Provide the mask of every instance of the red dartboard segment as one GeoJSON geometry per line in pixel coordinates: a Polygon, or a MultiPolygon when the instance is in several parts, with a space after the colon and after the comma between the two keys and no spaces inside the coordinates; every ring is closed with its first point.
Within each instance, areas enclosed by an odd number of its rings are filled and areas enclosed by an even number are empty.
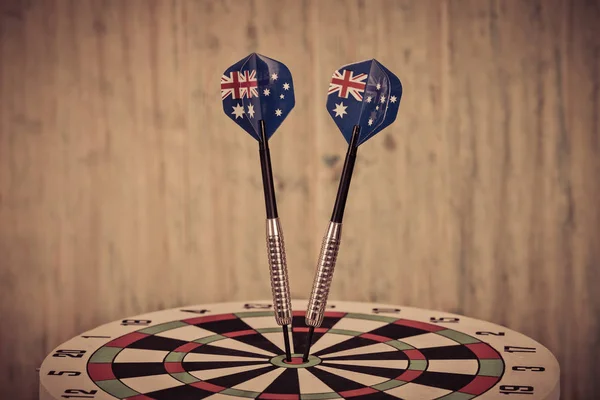
{"type": "Polygon", "coordinates": [[[304,323],[305,304],[296,305],[291,333],[294,345],[292,361],[288,364],[284,360],[281,330],[267,310],[269,303],[249,302],[235,305],[199,305],[185,308],[203,310],[202,316],[182,319],[179,309],[127,319],[144,322],[136,332],[118,322],[100,327],[57,348],[42,365],[40,376],[42,385],[41,400],[59,400],[66,390],[97,391],[93,400],[179,400],[184,398],[263,399],[302,399],[301,393],[315,400],[338,397],[354,399],[397,398],[412,400],[427,398],[423,393],[437,393],[441,396],[453,395],[458,399],[490,400],[503,397],[499,388],[509,391],[517,386],[524,392],[533,386],[536,391],[527,394],[528,400],[557,400],[558,368],[549,352],[543,346],[513,331],[487,323],[437,312],[388,305],[338,302],[315,333],[313,351],[307,363],[302,360],[302,352],[308,328],[304,323]],[[541,372],[520,374],[510,366],[523,364],[528,359],[527,365],[544,367],[541,372]],[[479,335],[480,330],[487,333],[502,331],[502,335],[479,335]],[[82,370],[84,375],[73,377],[66,374],[82,370]],[[512,346],[512,353],[504,352],[504,346],[512,346]],[[256,312],[246,305],[258,304],[256,312]],[[517,353],[519,348],[529,349],[527,353],[517,353]],[[428,323],[434,317],[439,323],[428,323]],[[523,376],[531,380],[524,383],[523,376]]]}
{"type": "Polygon", "coordinates": [[[410,350],[404,350],[404,354],[406,354],[410,360],[426,360],[426,358],[422,352],[416,349],[412,349],[410,350]]]}
{"type": "Polygon", "coordinates": [[[139,340],[143,339],[152,335],[138,332],[132,332],[128,334],[113,340],[105,345],[105,347],[115,347],[124,348],[139,340]]]}
{"type": "Polygon", "coordinates": [[[391,341],[393,339],[379,335],[367,333],[365,333],[360,335],[361,338],[372,340],[377,342],[381,342],[383,343],[391,341]]]}
{"type": "Polygon", "coordinates": [[[479,359],[501,359],[500,354],[489,345],[485,343],[475,343],[473,344],[467,344],[466,347],[470,349],[479,359]]]}
{"type": "Polygon", "coordinates": [[[480,376],[476,376],[469,384],[464,387],[460,389],[460,392],[474,395],[479,395],[487,391],[497,383],[499,379],[495,377],[480,376]]]}
{"type": "Polygon", "coordinates": [[[217,385],[202,381],[198,382],[196,382],[189,384],[192,386],[201,389],[216,393],[220,392],[226,389],[225,387],[217,385]]]}
{"type": "Polygon", "coordinates": [[[346,398],[354,398],[379,392],[378,390],[369,387],[365,387],[365,388],[339,392],[340,395],[346,398]]]}
{"type": "Polygon", "coordinates": [[[424,371],[418,370],[407,370],[397,377],[394,379],[401,381],[410,382],[414,380],[420,376],[423,372],[424,371]]]}
{"type": "Polygon", "coordinates": [[[181,362],[166,362],[164,365],[167,372],[171,374],[185,372],[185,368],[183,366],[181,362]]]}
{"type": "Polygon", "coordinates": [[[188,353],[201,346],[203,345],[201,343],[197,343],[191,342],[192,343],[187,343],[182,345],[174,350],[174,352],[188,353]]]}
{"type": "Polygon", "coordinates": [[[214,315],[210,316],[210,315],[206,316],[191,318],[183,320],[183,322],[184,322],[191,325],[196,325],[210,322],[228,320],[236,319],[237,317],[232,313],[230,314],[214,315]]]}
{"type": "Polygon", "coordinates": [[[233,332],[223,333],[223,336],[231,338],[242,336],[257,334],[258,333],[254,330],[243,330],[245,331],[241,331],[233,332]]]}
{"type": "Polygon", "coordinates": [[[414,321],[403,319],[399,319],[393,323],[395,324],[420,329],[424,331],[431,332],[435,332],[447,329],[445,327],[436,325],[419,321],[414,321]]]}
{"type": "MultiPolygon", "coordinates": [[[[292,328],[293,332],[301,333],[305,333],[309,332],[309,328],[307,327],[294,327],[292,328]]],[[[317,333],[325,333],[329,330],[326,328],[314,328],[314,332],[317,333]]]]}
{"type": "Polygon", "coordinates": [[[112,363],[89,363],[87,366],[87,370],[89,375],[93,381],[99,381],[115,379],[115,376],[112,369],[112,363]]]}

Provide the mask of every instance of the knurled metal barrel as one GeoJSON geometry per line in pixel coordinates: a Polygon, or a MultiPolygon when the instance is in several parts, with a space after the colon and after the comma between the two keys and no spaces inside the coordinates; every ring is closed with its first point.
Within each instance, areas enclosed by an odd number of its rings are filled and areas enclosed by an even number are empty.
{"type": "Polygon", "coordinates": [[[267,219],[266,231],[268,254],[274,310],[276,322],[280,325],[288,325],[292,323],[291,297],[290,293],[285,251],[284,240],[282,230],[278,218],[267,219]]]}
{"type": "Polygon", "coordinates": [[[322,245],[312,289],[306,314],[305,321],[308,326],[319,327],[322,323],[332,280],[339,249],[341,237],[342,223],[330,222],[327,232],[323,239],[322,245]]]}

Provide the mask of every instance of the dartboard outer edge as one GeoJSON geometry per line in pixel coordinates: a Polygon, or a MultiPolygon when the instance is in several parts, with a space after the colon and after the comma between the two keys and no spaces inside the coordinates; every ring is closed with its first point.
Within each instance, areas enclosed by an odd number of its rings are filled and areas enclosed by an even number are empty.
{"type": "MultiPolygon", "coordinates": [[[[536,360],[543,360],[544,369],[550,377],[543,388],[527,398],[538,400],[558,400],[560,396],[560,368],[557,360],[547,348],[540,343],[520,333],[500,325],[448,312],[387,304],[340,301],[330,301],[329,306],[335,312],[350,314],[370,314],[383,317],[398,318],[425,324],[434,324],[473,336],[473,332],[482,333],[496,333],[503,332],[513,340],[508,342],[497,336],[482,336],[481,341],[488,344],[502,354],[501,359],[511,370],[505,370],[498,383],[493,386],[495,393],[490,391],[474,397],[478,400],[501,398],[523,398],[517,394],[531,394],[526,392],[516,393],[512,389],[528,387],[527,381],[522,378],[528,372],[522,368],[534,368],[528,365],[528,361],[532,356],[525,349],[535,346],[536,360]],[[508,376],[514,377],[513,381],[502,381],[508,376]],[[461,329],[452,329],[452,321],[461,329]],[[507,390],[502,392],[502,383],[507,390]],[[513,371],[525,372],[520,375],[513,371]]],[[[76,336],[54,348],[44,360],[40,369],[40,400],[56,400],[65,398],[116,399],[112,396],[84,397],[57,394],[53,387],[57,377],[48,375],[52,370],[58,375],[57,361],[64,363],[68,358],[58,358],[52,357],[63,349],[75,346],[87,354],[76,361],[86,370],[91,354],[112,340],[139,330],[139,326],[121,326],[122,321],[144,321],[151,320],[155,322],[149,327],[190,318],[186,310],[211,310],[208,315],[220,315],[224,313],[244,313],[248,305],[266,308],[271,303],[267,300],[254,300],[245,302],[240,301],[194,305],[147,313],[104,324],[76,336]],[[118,331],[118,335],[86,342],[82,338],[86,336],[101,335],[118,331]]],[[[307,300],[292,300],[293,310],[302,310],[306,309],[307,300]]],[[[81,375],[72,378],[72,382],[93,383],[85,371],[81,375]]],[[[228,396],[233,400],[238,397],[228,396]]]]}

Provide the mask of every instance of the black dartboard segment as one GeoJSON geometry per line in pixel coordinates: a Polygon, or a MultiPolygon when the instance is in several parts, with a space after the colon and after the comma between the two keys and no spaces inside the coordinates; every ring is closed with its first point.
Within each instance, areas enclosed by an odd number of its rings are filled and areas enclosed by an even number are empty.
{"type": "MultiPolygon", "coordinates": [[[[104,400],[267,399],[283,400],[354,399],[435,399],[456,400],[510,398],[559,399],[559,366],[551,353],[540,344],[518,333],[490,323],[440,312],[382,304],[333,302],[321,326],[315,332],[311,356],[305,364],[301,356],[308,328],[304,323],[304,311],[294,311],[291,331],[294,354],[291,363],[285,363],[281,329],[275,322],[269,301],[199,305],[126,318],[85,333],[56,348],[45,360],[40,370],[40,396],[42,400],[73,398],[104,400]],[[503,335],[482,334],[503,331],[503,335]],[[123,321],[143,321],[143,323],[123,323],[123,321]]],[[[294,302],[294,310],[304,310],[307,302],[294,302]]]]}

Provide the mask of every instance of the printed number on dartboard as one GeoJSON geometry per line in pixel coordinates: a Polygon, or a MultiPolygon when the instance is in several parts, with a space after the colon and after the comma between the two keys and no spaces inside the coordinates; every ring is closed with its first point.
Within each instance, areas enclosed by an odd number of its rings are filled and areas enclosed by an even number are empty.
{"type": "Polygon", "coordinates": [[[500,385],[499,390],[500,394],[510,395],[510,394],[533,395],[534,391],[534,387],[532,386],[510,385],[500,385]]]}
{"type": "Polygon", "coordinates": [[[83,356],[86,352],[85,350],[57,350],[53,355],[53,357],[61,357],[78,358],[82,358],[83,356]]]}
{"type": "Polygon", "coordinates": [[[77,376],[81,375],[81,372],[77,371],[58,371],[52,370],[48,372],[49,377],[50,376],[64,376],[62,375],[69,376],[77,376]]]}
{"type": "Polygon", "coordinates": [[[128,319],[124,319],[126,320],[122,320],[121,325],[124,326],[146,326],[148,325],[153,321],[149,320],[144,320],[128,319]]]}
{"type": "Polygon", "coordinates": [[[76,398],[89,399],[93,399],[97,393],[97,390],[93,390],[73,389],[67,389],[61,397],[64,398],[76,398]]]}
{"type": "Polygon", "coordinates": [[[504,346],[504,351],[508,353],[535,353],[536,349],[532,347],[509,346],[508,346],[504,346]]]}
{"type": "Polygon", "coordinates": [[[452,317],[431,317],[430,320],[430,322],[435,323],[458,323],[460,320],[460,318],[452,317]]]}
{"type": "Polygon", "coordinates": [[[514,371],[524,371],[541,372],[545,371],[545,368],[544,367],[526,366],[513,366],[512,369],[514,371]]]}
{"type": "Polygon", "coordinates": [[[494,336],[505,336],[505,332],[500,332],[482,331],[478,331],[477,330],[476,335],[485,336],[493,335],[494,336]]]}
{"type": "Polygon", "coordinates": [[[376,314],[385,313],[396,313],[394,314],[400,313],[401,309],[397,308],[374,308],[373,307],[372,312],[376,314]]]}
{"type": "Polygon", "coordinates": [[[271,304],[267,304],[251,303],[247,303],[244,305],[244,309],[269,309],[273,306],[271,304]]]}

